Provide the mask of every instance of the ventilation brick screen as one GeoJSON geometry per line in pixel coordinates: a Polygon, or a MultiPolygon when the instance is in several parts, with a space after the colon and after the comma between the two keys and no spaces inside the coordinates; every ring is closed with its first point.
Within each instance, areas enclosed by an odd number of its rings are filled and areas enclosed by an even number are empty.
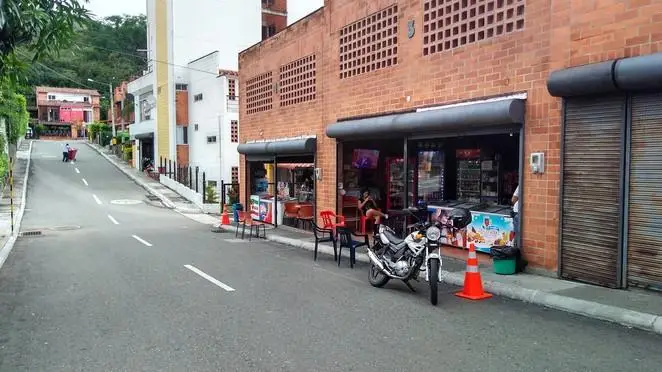
{"type": "Polygon", "coordinates": [[[228,79],[228,98],[231,100],[236,100],[236,80],[234,79],[228,79]]]}
{"type": "Polygon", "coordinates": [[[246,114],[252,114],[265,111],[272,109],[273,93],[273,83],[272,72],[268,72],[254,77],[248,80],[246,86],[246,114]]]}
{"type": "Polygon", "coordinates": [[[236,143],[239,141],[238,126],[238,121],[234,120],[231,120],[231,141],[232,143],[236,143]]]}
{"type": "Polygon", "coordinates": [[[456,48],[465,45],[520,30],[524,28],[524,20],[525,0],[425,0],[424,5],[423,54],[428,55],[456,48]]]}
{"type": "Polygon", "coordinates": [[[316,96],[316,59],[315,55],[311,55],[289,63],[280,67],[280,106],[288,106],[308,101],[315,100],[316,96]]]}
{"type": "Polygon", "coordinates": [[[397,34],[398,30],[398,5],[392,5],[344,27],[340,31],[340,78],[343,79],[372,71],[389,67],[397,64],[398,44],[397,34]]]}
{"type": "Polygon", "coordinates": [[[231,168],[231,182],[234,184],[238,184],[239,182],[239,168],[235,166],[231,168]]]}

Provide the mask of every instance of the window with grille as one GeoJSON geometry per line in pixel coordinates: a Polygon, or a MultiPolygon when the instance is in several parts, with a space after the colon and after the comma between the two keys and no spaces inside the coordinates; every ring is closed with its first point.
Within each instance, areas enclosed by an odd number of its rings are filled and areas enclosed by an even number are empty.
{"type": "Polygon", "coordinates": [[[237,99],[236,94],[236,80],[234,79],[228,79],[228,99],[233,101],[237,99]]]}
{"type": "Polygon", "coordinates": [[[280,67],[280,107],[288,106],[308,101],[315,100],[316,96],[316,59],[315,55],[310,55],[287,64],[280,67]]]}
{"type": "Polygon", "coordinates": [[[239,142],[238,125],[238,121],[234,120],[231,120],[231,141],[232,143],[236,143],[239,142]]]}
{"type": "Polygon", "coordinates": [[[234,184],[238,184],[239,182],[239,167],[234,166],[234,167],[231,168],[231,182],[234,184]]]}
{"type": "Polygon", "coordinates": [[[265,111],[272,109],[273,93],[273,81],[272,72],[268,72],[256,76],[250,79],[246,82],[245,92],[246,98],[246,114],[252,114],[265,111]]]}
{"type": "Polygon", "coordinates": [[[398,5],[392,5],[344,27],[340,31],[340,79],[346,78],[396,65],[398,60],[398,41],[397,37],[398,29],[398,5]]]}
{"type": "Polygon", "coordinates": [[[448,50],[524,29],[524,22],[525,0],[425,0],[424,5],[423,54],[428,55],[448,50]]]}
{"type": "Polygon", "coordinates": [[[209,144],[213,144],[217,142],[217,137],[215,136],[207,136],[207,143],[209,144]]]}

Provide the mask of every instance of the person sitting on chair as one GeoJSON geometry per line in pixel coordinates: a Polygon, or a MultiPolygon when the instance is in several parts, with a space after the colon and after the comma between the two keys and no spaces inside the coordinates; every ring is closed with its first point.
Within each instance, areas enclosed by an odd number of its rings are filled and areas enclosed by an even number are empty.
{"type": "Polygon", "coordinates": [[[388,215],[383,213],[378,209],[376,204],[372,198],[368,189],[364,189],[362,192],[362,197],[359,201],[358,205],[359,209],[363,212],[364,216],[368,218],[373,218],[375,221],[375,225],[379,225],[382,218],[388,219],[388,215]]]}

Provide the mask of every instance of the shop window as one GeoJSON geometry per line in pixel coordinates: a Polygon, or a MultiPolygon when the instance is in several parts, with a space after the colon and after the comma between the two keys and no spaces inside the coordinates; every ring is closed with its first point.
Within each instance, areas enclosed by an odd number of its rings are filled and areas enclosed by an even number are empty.
{"type": "Polygon", "coordinates": [[[460,47],[472,43],[518,31],[524,28],[525,0],[492,0],[488,1],[470,0],[451,0],[447,1],[435,0],[426,0],[424,4],[423,35],[423,55],[429,55],[460,47]]]}
{"type": "Polygon", "coordinates": [[[268,72],[256,76],[248,80],[246,84],[246,114],[252,114],[267,111],[272,109],[273,91],[273,81],[272,72],[268,72]]]}
{"type": "Polygon", "coordinates": [[[340,78],[342,79],[397,65],[398,61],[398,5],[392,5],[344,27],[340,31],[340,78]]]}
{"type": "Polygon", "coordinates": [[[228,99],[233,101],[237,99],[236,92],[236,80],[234,79],[228,79],[228,99]]]}
{"type": "Polygon", "coordinates": [[[238,184],[239,182],[239,167],[234,166],[234,167],[231,168],[231,182],[234,184],[238,184]]]}
{"type": "Polygon", "coordinates": [[[231,123],[231,142],[233,143],[237,143],[239,142],[238,125],[238,121],[236,120],[232,120],[231,123]]]}
{"type": "Polygon", "coordinates": [[[213,144],[217,142],[217,136],[207,136],[207,143],[209,144],[213,144]]]}
{"type": "Polygon", "coordinates": [[[280,67],[280,107],[288,106],[305,102],[315,100],[316,96],[316,56],[313,54],[289,63],[280,67]]]}

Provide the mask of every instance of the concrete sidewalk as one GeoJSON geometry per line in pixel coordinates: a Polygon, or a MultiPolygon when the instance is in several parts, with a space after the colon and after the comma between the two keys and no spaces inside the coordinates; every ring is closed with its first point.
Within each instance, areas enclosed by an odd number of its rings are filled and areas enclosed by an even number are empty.
{"type": "Polygon", "coordinates": [[[154,196],[158,198],[166,207],[182,213],[202,213],[201,209],[191,202],[159,182],[151,178],[142,172],[128,165],[127,163],[120,159],[109,150],[98,145],[85,142],[88,146],[96,151],[100,154],[107,160],[118,168],[123,173],[154,196]]]}
{"type": "Polygon", "coordinates": [[[10,193],[9,184],[5,189],[0,200],[0,266],[1,268],[10,253],[20,232],[21,223],[25,210],[27,190],[27,182],[29,174],[31,153],[32,151],[32,140],[21,140],[18,145],[14,161],[13,172],[13,192],[10,193]]]}
{"type": "MultiPolygon", "coordinates": [[[[481,273],[485,290],[494,294],[576,314],[662,334],[662,294],[640,290],[616,290],[525,273],[507,276],[492,274],[490,266],[481,264],[481,273]]],[[[200,223],[219,228],[219,216],[202,214],[199,210],[184,206],[176,206],[177,202],[170,199],[173,193],[175,198],[182,198],[169,189],[165,192],[155,189],[153,184],[160,185],[143,174],[121,163],[115,156],[110,156],[97,146],[90,145],[137,183],[158,197],[167,205],[175,205],[174,209],[185,216],[200,223]]],[[[314,250],[314,240],[311,234],[281,227],[267,229],[267,240],[274,242],[312,251],[314,250]]],[[[444,270],[442,280],[446,283],[462,287],[464,280],[465,260],[444,256],[443,266],[444,270]]],[[[318,246],[318,254],[334,255],[332,245],[323,243],[318,246]]],[[[367,253],[357,252],[357,261],[369,262],[367,253]]],[[[220,226],[220,230],[234,233],[234,226],[220,226]]]]}

